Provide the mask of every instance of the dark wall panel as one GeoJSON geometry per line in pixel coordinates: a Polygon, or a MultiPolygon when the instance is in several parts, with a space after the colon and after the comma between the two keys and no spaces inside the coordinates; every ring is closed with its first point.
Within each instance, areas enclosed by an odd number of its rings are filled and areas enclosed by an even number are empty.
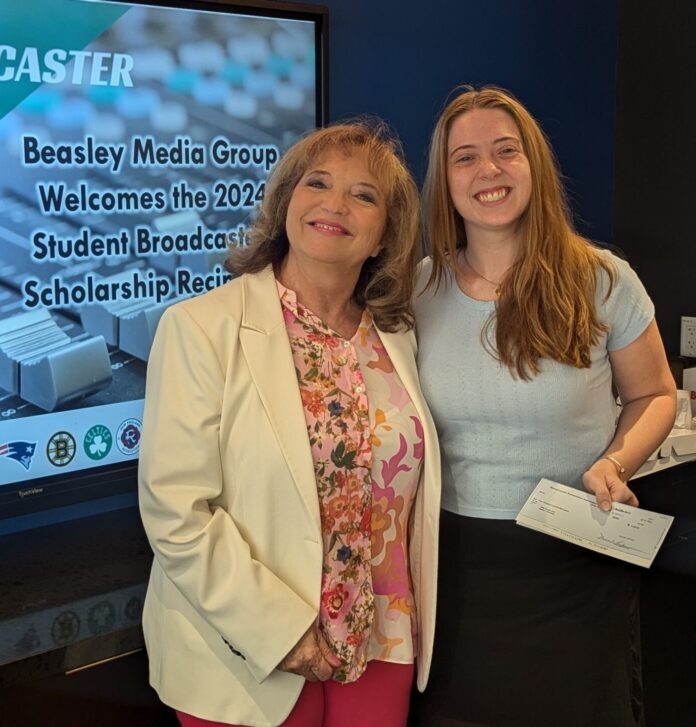
{"type": "Polygon", "coordinates": [[[616,133],[615,200],[615,242],[624,249],[656,303],[658,321],[669,353],[679,353],[680,315],[696,316],[696,245],[694,229],[696,206],[692,198],[694,175],[694,146],[696,127],[696,84],[693,77],[696,48],[696,3],[678,0],[621,0],[619,4],[619,44],[616,133]]]}
{"type": "Polygon", "coordinates": [[[372,111],[388,119],[402,136],[413,171],[422,180],[430,133],[439,110],[451,88],[462,83],[494,83],[511,89],[541,120],[557,151],[583,231],[596,239],[611,240],[614,108],[617,0],[584,0],[574,3],[551,0],[488,0],[482,3],[471,0],[323,0],[330,12],[330,118],[372,111]]]}

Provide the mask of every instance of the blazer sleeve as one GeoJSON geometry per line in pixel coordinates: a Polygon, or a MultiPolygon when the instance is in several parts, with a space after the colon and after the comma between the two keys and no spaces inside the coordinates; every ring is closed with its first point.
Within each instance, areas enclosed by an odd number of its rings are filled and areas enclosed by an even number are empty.
{"type": "Polygon", "coordinates": [[[219,448],[219,432],[226,362],[220,361],[214,345],[183,304],[168,309],[160,321],[149,360],[139,473],[139,496],[142,519],[156,559],[165,574],[197,612],[209,623],[241,658],[257,681],[263,682],[316,619],[316,610],[265,566],[253,558],[230,513],[212,503],[225,488],[236,484],[224,481],[219,448]]]}

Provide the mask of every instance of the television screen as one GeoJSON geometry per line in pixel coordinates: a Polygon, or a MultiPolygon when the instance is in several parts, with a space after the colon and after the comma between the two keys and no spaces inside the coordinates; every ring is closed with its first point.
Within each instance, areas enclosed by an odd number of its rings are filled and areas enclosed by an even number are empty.
{"type": "Polygon", "coordinates": [[[25,0],[0,6],[0,518],[134,490],[146,366],[153,335],[163,311],[178,300],[207,291],[228,279],[223,264],[229,244],[243,247],[268,174],[283,151],[302,134],[323,122],[326,97],[324,93],[325,9],[268,2],[115,2],[100,0],[25,0]]]}

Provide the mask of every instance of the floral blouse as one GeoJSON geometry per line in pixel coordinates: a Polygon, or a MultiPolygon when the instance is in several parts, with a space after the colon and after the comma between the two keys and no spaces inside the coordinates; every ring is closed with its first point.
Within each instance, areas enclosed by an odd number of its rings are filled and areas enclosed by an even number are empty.
{"type": "Polygon", "coordinates": [[[342,663],[333,677],[340,682],[356,681],[371,659],[404,663],[412,663],[415,653],[415,608],[408,561],[408,533],[409,517],[419,481],[423,454],[423,431],[414,406],[382,344],[369,312],[365,312],[355,335],[348,341],[330,329],[321,319],[297,302],[295,293],[278,283],[284,318],[294,358],[314,461],[323,533],[324,561],[321,590],[320,628],[342,663]]]}

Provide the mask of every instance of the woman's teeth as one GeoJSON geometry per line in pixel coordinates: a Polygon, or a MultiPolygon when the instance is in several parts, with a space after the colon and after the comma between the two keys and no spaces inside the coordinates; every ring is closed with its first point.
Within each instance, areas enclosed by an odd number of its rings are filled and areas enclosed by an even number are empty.
{"type": "Polygon", "coordinates": [[[497,190],[489,192],[482,192],[476,195],[479,200],[483,202],[495,202],[500,200],[507,196],[508,192],[507,188],[502,188],[497,190]]]}

